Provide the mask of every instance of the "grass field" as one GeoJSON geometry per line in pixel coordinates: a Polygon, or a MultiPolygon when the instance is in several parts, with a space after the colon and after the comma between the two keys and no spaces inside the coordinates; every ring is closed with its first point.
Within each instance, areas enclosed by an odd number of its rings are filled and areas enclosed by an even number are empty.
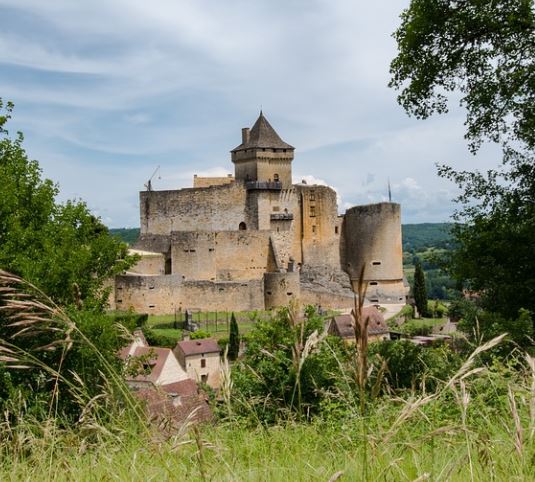
{"type": "MultiPolygon", "coordinates": [[[[229,336],[229,329],[231,314],[230,312],[199,312],[193,314],[193,321],[197,323],[201,329],[207,331],[216,339],[224,338],[229,336]]],[[[184,321],[184,314],[176,314],[178,316],[172,315],[150,315],[148,319],[148,325],[156,334],[165,336],[176,339],[177,341],[182,339],[182,328],[184,321]]],[[[235,313],[236,319],[238,323],[240,334],[244,335],[248,333],[254,325],[256,319],[268,317],[271,312],[263,311],[256,311],[254,312],[239,312],[235,313]]]]}

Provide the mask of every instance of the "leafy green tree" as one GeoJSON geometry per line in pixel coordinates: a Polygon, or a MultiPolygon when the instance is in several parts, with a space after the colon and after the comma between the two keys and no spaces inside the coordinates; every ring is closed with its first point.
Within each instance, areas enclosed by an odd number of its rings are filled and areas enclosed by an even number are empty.
{"type": "Polygon", "coordinates": [[[533,108],[535,77],[535,12],[533,0],[495,0],[491,1],[471,0],[411,0],[410,5],[401,15],[401,24],[394,35],[398,45],[398,54],[391,64],[391,86],[403,89],[398,100],[407,112],[419,118],[426,118],[434,113],[443,113],[448,111],[448,93],[455,92],[461,94],[461,105],[467,109],[467,137],[473,150],[477,149],[485,139],[495,142],[522,141],[532,148],[535,144],[535,112],[533,108]]]}
{"type": "MultiPolygon", "coordinates": [[[[92,308],[101,307],[106,303],[108,293],[104,288],[106,282],[116,274],[126,270],[136,260],[127,254],[127,246],[112,236],[100,220],[91,214],[85,203],[78,201],[69,201],[63,205],[57,202],[58,186],[48,179],[43,179],[38,162],[29,159],[23,147],[23,137],[21,132],[12,140],[5,127],[12,113],[13,105],[8,103],[0,120],[0,220],[0,268],[17,274],[39,287],[55,301],[61,304],[75,304],[92,308]]],[[[0,99],[0,110],[3,105],[0,99]]]]}
{"type": "MultiPolygon", "coordinates": [[[[438,347],[424,347],[414,344],[407,340],[385,341],[370,345],[370,363],[380,367],[384,360],[386,364],[385,382],[384,386],[397,390],[413,389],[425,386],[428,389],[434,389],[438,380],[444,380],[460,366],[460,357],[445,344],[438,347]]],[[[377,369],[372,376],[376,377],[378,373],[377,369]]]]}
{"type": "Polygon", "coordinates": [[[415,266],[414,282],[413,287],[413,294],[415,301],[416,307],[421,317],[427,316],[428,312],[428,303],[425,276],[420,262],[418,260],[415,266]]]}
{"type": "Polygon", "coordinates": [[[234,313],[232,313],[231,318],[230,325],[230,329],[228,349],[228,358],[231,360],[236,360],[238,357],[240,345],[240,341],[239,330],[237,322],[234,313]]]}
{"type": "Polygon", "coordinates": [[[503,162],[500,168],[484,173],[465,171],[457,172],[446,166],[439,167],[439,174],[457,184],[461,191],[453,236],[458,246],[447,263],[450,272],[460,284],[481,294],[484,307],[499,312],[506,318],[515,317],[523,307],[535,312],[535,285],[532,274],[535,270],[535,258],[532,247],[535,234],[535,69],[535,9],[533,0],[499,0],[488,2],[477,0],[412,0],[409,7],[402,13],[400,27],[394,34],[399,51],[391,66],[391,86],[402,90],[398,100],[408,114],[421,118],[447,111],[449,93],[460,94],[461,104],[467,111],[466,134],[470,149],[475,153],[482,143],[488,141],[502,144],[503,162]]]}
{"type": "Polygon", "coordinates": [[[269,320],[259,320],[248,335],[247,344],[244,354],[232,369],[234,413],[266,423],[274,423],[282,418],[286,420],[289,414],[301,413],[311,417],[320,412],[331,391],[338,391],[337,387],[347,387],[346,376],[339,362],[344,359],[343,349],[339,340],[328,338],[328,343],[310,344],[309,351],[296,362],[297,351],[303,355],[304,344],[300,341],[309,339],[315,330],[320,334],[323,330],[323,322],[320,317],[313,315],[297,322],[290,316],[288,309],[283,309],[269,320]],[[300,384],[300,402],[299,404],[296,390],[298,376],[300,384]]]}

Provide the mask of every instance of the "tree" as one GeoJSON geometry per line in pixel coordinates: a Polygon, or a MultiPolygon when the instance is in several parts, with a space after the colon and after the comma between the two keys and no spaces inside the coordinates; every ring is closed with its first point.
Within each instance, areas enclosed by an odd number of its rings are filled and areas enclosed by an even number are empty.
{"type": "Polygon", "coordinates": [[[422,318],[423,317],[427,316],[428,309],[427,308],[427,294],[425,280],[425,275],[422,268],[420,261],[417,261],[415,267],[414,281],[413,288],[413,294],[418,312],[422,318]]]}
{"type": "Polygon", "coordinates": [[[503,153],[503,166],[485,173],[467,171],[457,172],[447,166],[439,166],[439,174],[458,184],[462,194],[456,199],[460,207],[453,218],[459,223],[452,230],[457,246],[447,263],[450,273],[461,284],[480,293],[485,308],[497,311],[507,318],[525,308],[535,312],[535,259],[532,248],[535,231],[535,12],[533,0],[412,0],[410,6],[402,13],[400,26],[394,35],[400,51],[391,64],[391,86],[402,90],[398,100],[408,114],[424,119],[434,113],[445,113],[448,107],[448,93],[457,92],[461,97],[460,103],[467,111],[465,136],[473,153],[486,141],[500,143],[503,153]]]}
{"type": "Polygon", "coordinates": [[[233,312],[231,316],[230,327],[229,339],[228,350],[228,358],[231,360],[236,360],[238,357],[240,345],[240,341],[239,330],[237,322],[233,312]]]}
{"type": "Polygon", "coordinates": [[[434,113],[443,113],[448,111],[447,92],[458,92],[461,96],[461,105],[467,109],[467,137],[473,150],[477,149],[485,139],[496,142],[521,141],[531,148],[535,147],[535,111],[533,107],[535,84],[535,13],[533,0],[412,0],[409,7],[401,14],[401,25],[394,34],[400,52],[391,64],[391,87],[403,88],[398,100],[407,112],[419,118],[425,118],[434,113]]]}
{"type": "MultiPolygon", "coordinates": [[[[116,274],[125,270],[136,260],[127,254],[127,246],[109,234],[108,229],[93,215],[82,201],[68,201],[64,205],[55,201],[60,189],[51,180],[42,178],[42,172],[37,161],[29,159],[23,147],[23,136],[20,132],[13,140],[5,128],[14,107],[8,102],[0,119],[0,217],[0,268],[17,274],[39,287],[56,302],[63,304],[76,304],[88,307],[101,307],[107,301],[107,292],[103,289],[106,282],[116,274]]],[[[3,106],[0,98],[0,112],[3,106]]]]}

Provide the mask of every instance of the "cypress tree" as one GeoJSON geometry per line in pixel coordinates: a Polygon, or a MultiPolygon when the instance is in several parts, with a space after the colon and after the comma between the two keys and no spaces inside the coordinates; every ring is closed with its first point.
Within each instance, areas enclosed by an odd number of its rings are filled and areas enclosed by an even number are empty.
{"type": "Polygon", "coordinates": [[[426,316],[428,311],[427,308],[427,294],[425,280],[425,275],[423,270],[420,261],[417,261],[415,267],[414,281],[413,288],[413,293],[416,306],[420,316],[422,317],[426,316]]]}
{"type": "Polygon", "coordinates": [[[238,325],[234,314],[233,312],[231,316],[230,329],[228,351],[228,358],[231,360],[236,360],[238,356],[239,352],[240,343],[240,339],[238,325]]]}

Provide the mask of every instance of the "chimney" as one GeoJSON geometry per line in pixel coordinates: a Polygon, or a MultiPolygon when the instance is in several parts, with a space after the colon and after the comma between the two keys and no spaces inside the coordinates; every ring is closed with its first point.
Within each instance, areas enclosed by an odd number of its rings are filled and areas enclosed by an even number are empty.
{"type": "Polygon", "coordinates": [[[242,128],[242,143],[245,144],[249,142],[250,130],[249,128],[242,128]]]}

